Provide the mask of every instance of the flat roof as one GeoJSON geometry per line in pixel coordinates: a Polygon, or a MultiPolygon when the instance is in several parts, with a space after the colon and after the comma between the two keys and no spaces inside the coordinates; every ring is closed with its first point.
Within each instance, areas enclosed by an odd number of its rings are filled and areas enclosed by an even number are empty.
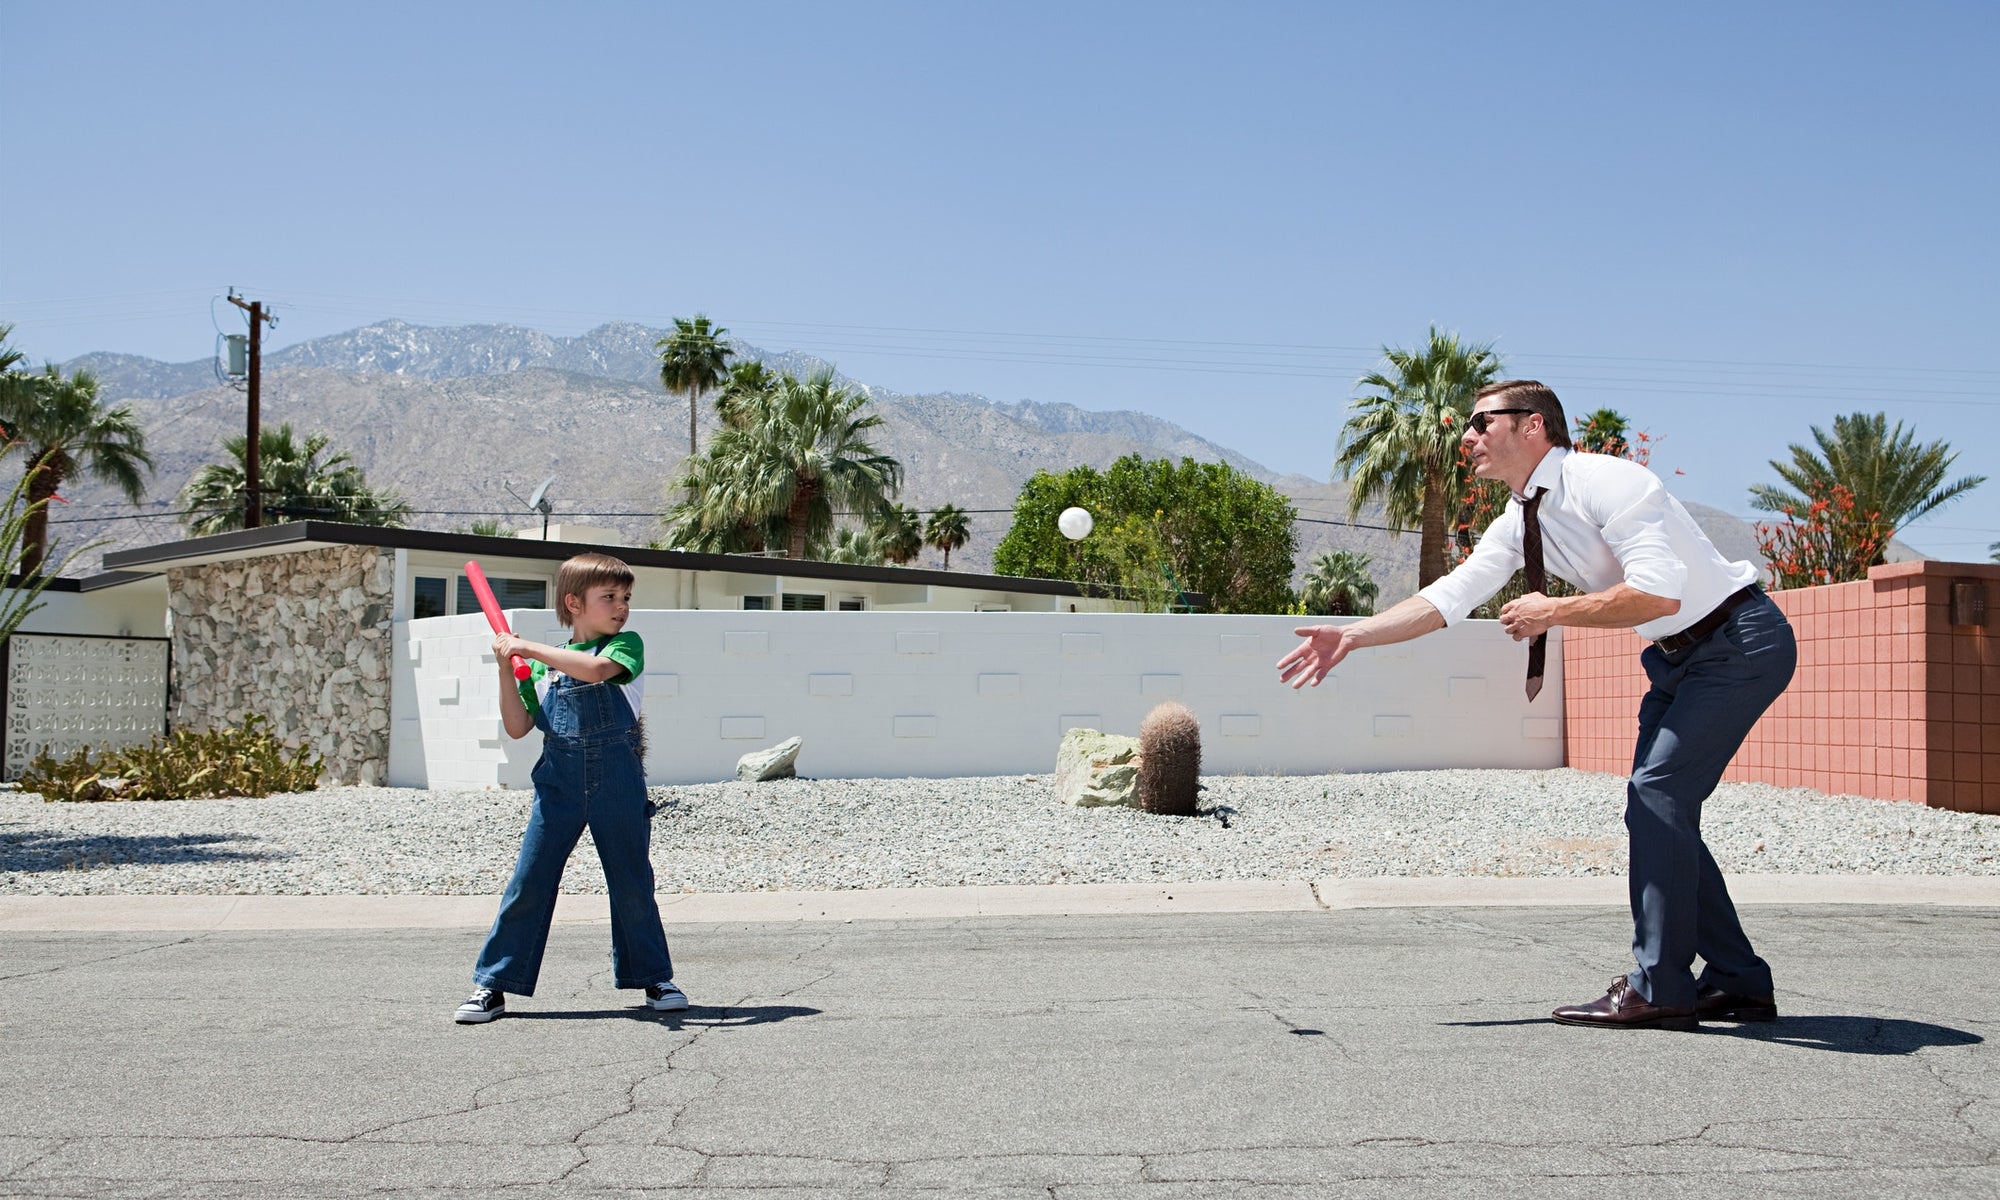
{"type": "Polygon", "coordinates": [[[921,584],[962,589],[1100,598],[1109,592],[1069,581],[888,566],[866,566],[753,555],[718,554],[359,525],[313,520],[304,520],[111,552],[104,556],[104,567],[120,572],[139,570],[145,573],[339,545],[461,553],[469,558],[506,557],[561,561],[584,552],[610,553],[632,566],[877,583],[921,584]]]}
{"type": "MultiPolygon", "coordinates": [[[[86,593],[106,588],[119,586],[154,577],[159,573],[152,571],[106,571],[91,576],[69,577],[58,576],[48,579],[43,586],[46,591],[65,593],[86,593]]],[[[5,578],[4,586],[9,589],[19,589],[23,584],[26,578],[16,573],[5,578]]]]}

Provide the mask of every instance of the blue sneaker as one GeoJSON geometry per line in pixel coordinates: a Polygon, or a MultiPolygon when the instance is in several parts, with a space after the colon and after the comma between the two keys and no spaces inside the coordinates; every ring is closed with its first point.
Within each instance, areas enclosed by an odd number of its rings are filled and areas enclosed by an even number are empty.
{"type": "Polygon", "coordinates": [[[481,1023],[491,1021],[505,1013],[505,996],[503,992],[491,988],[481,987],[456,1009],[453,1019],[458,1023],[481,1023]]]}

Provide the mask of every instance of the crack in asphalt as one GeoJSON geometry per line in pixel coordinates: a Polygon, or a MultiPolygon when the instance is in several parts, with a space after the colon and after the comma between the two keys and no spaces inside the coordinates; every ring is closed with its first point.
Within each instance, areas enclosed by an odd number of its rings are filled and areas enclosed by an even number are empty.
{"type": "Polygon", "coordinates": [[[185,945],[190,945],[213,938],[213,932],[205,932],[182,937],[170,942],[164,942],[97,958],[58,964],[54,966],[0,976],[0,982],[53,974],[68,970],[110,962],[185,945]]]}

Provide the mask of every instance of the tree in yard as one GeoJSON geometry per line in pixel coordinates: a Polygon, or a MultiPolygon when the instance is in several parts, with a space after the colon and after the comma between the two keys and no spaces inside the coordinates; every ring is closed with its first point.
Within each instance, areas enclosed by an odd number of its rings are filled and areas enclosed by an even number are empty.
{"type": "Polygon", "coordinates": [[[674,318],[675,332],[655,343],[661,362],[660,378],[669,394],[686,395],[689,403],[690,457],[697,453],[697,411],[701,394],[718,386],[723,380],[731,352],[721,340],[728,330],[714,326],[706,315],[698,314],[692,318],[674,318]]]}
{"type": "Polygon", "coordinates": [[[1275,613],[1288,611],[1294,601],[1289,586],[1296,551],[1295,510],[1280,492],[1224,464],[1146,459],[1136,453],[1118,460],[1104,473],[1084,465],[1059,474],[1039,472],[1027,482],[1015,503],[1013,525],[995,548],[994,567],[997,574],[1063,579],[1141,593],[1157,584],[1177,593],[1206,593],[1215,612],[1275,613]],[[1072,504],[1090,510],[1097,528],[1082,541],[1070,542],[1057,530],[1057,516],[1072,504]]]}
{"type": "Polygon", "coordinates": [[[924,538],[925,543],[942,552],[944,569],[948,570],[951,552],[965,545],[970,535],[968,519],[964,510],[953,504],[945,504],[933,512],[925,527],[924,538]]]}
{"type": "MultiPolygon", "coordinates": [[[[50,579],[64,572],[73,561],[99,542],[74,547],[49,570],[46,556],[32,572],[22,567],[30,518],[46,514],[47,499],[37,502],[29,498],[40,472],[33,463],[0,502],[0,642],[6,642],[30,614],[42,607],[40,597],[50,579]]],[[[37,385],[34,377],[15,370],[25,355],[6,345],[13,326],[0,323],[0,407],[23,399],[14,390],[37,385]]],[[[9,429],[0,429],[0,456],[18,447],[9,429]]]]}
{"type": "MultiPolygon", "coordinates": [[[[259,430],[260,481],[266,514],[279,523],[303,520],[321,520],[380,527],[403,527],[411,507],[391,491],[370,489],[363,473],[345,452],[324,456],[331,441],[325,433],[312,433],[300,444],[288,423],[259,430]]],[[[184,524],[192,535],[202,536],[245,528],[247,436],[235,435],[224,440],[223,447],[230,461],[205,465],[195,472],[181,494],[184,524]]]]}
{"type": "Polygon", "coordinates": [[[1300,589],[1300,600],[1308,616],[1371,616],[1380,587],[1367,572],[1371,556],[1345,550],[1321,553],[1315,557],[1300,589]]]}
{"type": "Polygon", "coordinates": [[[1584,416],[1573,419],[1574,432],[1572,438],[1576,451],[1623,456],[1628,448],[1629,422],[1623,415],[1609,408],[1600,408],[1584,416]]]}
{"type": "Polygon", "coordinates": [[[21,449],[27,457],[24,521],[18,570],[22,575],[39,576],[48,551],[48,503],[59,498],[62,485],[82,473],[114,486],[134,505],[144,497],[145,483],[153,465],[138,418],[129,406],[106,408],[98,402],[98,381],[81,369],[66,377],[51,363],[39,375],[7,371],[0,383],[0,422],[9,436],[8,450],[21,449]]]}
{"type": "Polygon", "coordinates": [[[706,454],[690,459],[678,484],[685,495],[664,517],[669,526],[668,545],[685,550],[754,542],[757,549],[783,547],[791,558],[805,558],[808,547],[832,536],[836,512],[853,513],[866,523],[878,520],[892,507],[903,480],[900,462],[876,450],[868,435],[884,423],[879,415],[864,413],[866,398],[834,385],[829,371],[803,381],[783,374],[769,391],[747,400],[743,425],[720,430],[706,454]]]}
{"type": "Polygon", "coordinates": [[[1966,476],[1946,483],[1946,473],[1957,456],[1943,440],[1920,446],[1899,420],[1891,429],[1884,413],[1835,416],[1832,435],[1816,426],[1810,427],[1818,452],[1792,443],[1790,464],[1771,461],[1770,465],[1793,491],[1764,483],[1750,487],[1752,507],[1798,519],[1819,503],[1834,503],[1834,488],[1846,489],[1856,513],[1866,515],[1874,523],[1866,538],[1875,548],[1871,565],[1882,563],[1889,541],[1901,527],[1939,508],[1984,482],[1984,476],[1966,476]]]}
{"type": "Polygon", "coordinates": [[[812,557],[825,562],[856,565],[881,565],[885,559],[885,549],[878,536],[867,530],[844,526],[837,530],[830,541],[817,547],[812,557]]]}
{"type": "Polygon", "coordinates": [[[759,361],[746,359],[732,366],[717,395],[716,406],[719,421],[725,427],[741,427],[754,417],[753,399],[768,394],[780,378],[759,361]]]}
{"type": "Polygon", "coordinates": [[[919,512],[910,506],[898,504],[892,506],[869,530],[881,547],[883,560],[898,565],[905,565],[917,558],[925,543],[919,512]]]}
{"type": "Polygon", "coordinates": [[[1375,390],[1360,397],[1342,430],[1335,468],[1352,483],[1349,514],[1357,516],[1364,503],[1380,499],[1392,523],[1420,530],[1419,586],[1426,586],[1447,572],[1448,515],[1453,502],[1465,492],[1470,473],[1460,453],[1460,441],[1478,389],[1497,380],[1501,363],[1489,344],[1467,344],[1433,326],[1424,348],[1414,351],[1384,347],[1387,369],[1364,376],[1357,386],[1375,390]]]}
{"type": "Polygon", "coordinates": [[[1989,547],[1989,551],[1991,559],[1996,562],[2000,562],[2000,542],[1995,542],[1989,547]]]}

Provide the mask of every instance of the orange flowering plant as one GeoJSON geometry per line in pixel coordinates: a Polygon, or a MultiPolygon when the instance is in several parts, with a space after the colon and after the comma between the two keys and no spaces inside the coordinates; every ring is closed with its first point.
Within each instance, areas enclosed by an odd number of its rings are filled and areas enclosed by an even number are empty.
{"type": "Polygon", "coordinates": [[[1840,484],[1812,488],[1807,505],[1787,504],[1781,508],[1784,521],[1756,524],[1760,552],[1768,563],[1774,589],[1798,588],[1866,579],[1868,570],[1885,548],[1888,535],[1878,513],[1861,509],[1852,491],[1840,484]]]}

